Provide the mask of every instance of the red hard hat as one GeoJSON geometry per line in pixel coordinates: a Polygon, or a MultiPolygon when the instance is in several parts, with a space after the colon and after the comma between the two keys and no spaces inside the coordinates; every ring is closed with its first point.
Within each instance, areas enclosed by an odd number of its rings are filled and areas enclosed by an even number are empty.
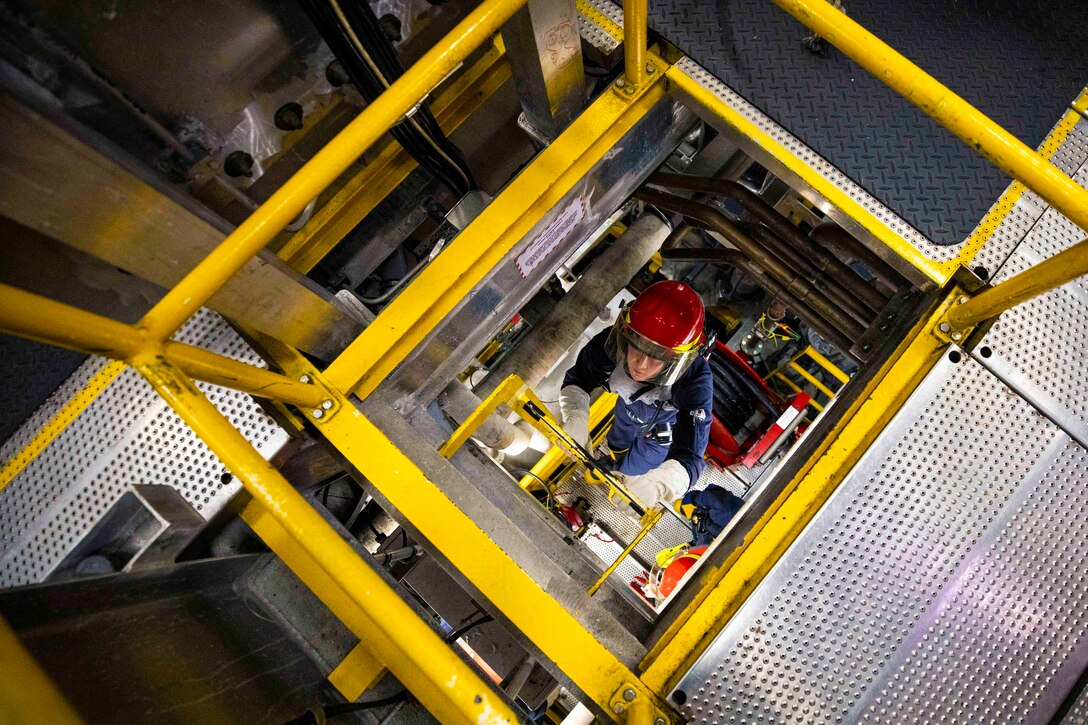
{"type": "Polygon", "coordinates": [[[681,582],[705,551],[707,547],[703,546],[694,548],[679,556],[670,563],[664,570],[658,589],[662,597],[668,597],[681,582]]]}
{"type": "Polygon", "coordinates": [[[698,294],[689,286],[681,282],[668,280],[655,283],[640,294],[631,306],[628,313],[630,327],[643,337],[664,347],[679,351],[700,341],[704,323],[704,307],[698,294]]]}

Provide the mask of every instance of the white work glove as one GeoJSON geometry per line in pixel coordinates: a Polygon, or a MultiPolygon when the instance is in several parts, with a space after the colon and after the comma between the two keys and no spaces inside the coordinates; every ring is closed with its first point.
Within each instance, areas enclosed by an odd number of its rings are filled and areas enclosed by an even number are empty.
{"type": "Polygon", "coordinates": [[[581,447],[588,447],[589,441],[589,429],[590,395],[577,386],[569,385],[561,389],[559,399],[563,428],[581,447]]]}
{"type": "Polygon", "coordinates": [[[690,477],[685,467],[676,460],[668,459],[661,466],[642,475],[626,477],[624,484],[628,491],[647,509],[663,502],[668,505],[685,494],[690,482],[690,477]]]}

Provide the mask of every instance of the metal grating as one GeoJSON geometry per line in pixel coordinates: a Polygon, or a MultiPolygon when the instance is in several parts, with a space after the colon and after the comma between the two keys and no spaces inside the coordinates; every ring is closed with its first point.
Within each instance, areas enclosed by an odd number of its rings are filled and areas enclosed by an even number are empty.
{"type": "MultiPolygon", "coordinates": [[[[580,12],[578,18],[580,37],[606,55],[616,50],[621,43],[605,28],[598,24],[592,14],[580,12]]],[[[585,0],[585,4],[596,14],[610,20],[618,27],[622,29],[622,9],[606,0],[585,0]]]]}
{"type": "MultiPolygon", "coordinates": [[[[1016,201],[998,227],[975,256],[972,266],[981,266],[992,276],[1003,266],[1017,245],[1024,241],[1048,211],[1048,206],[1034,192],[1025,191],[1016,201]]],[[[1083,186],[1085,180],[1083,176],[1078,177],[1078,172],[1084,174],[1083,166],[1088,160],[1088,121],[1079,118],[1074,124],[1062,142],[1050,157],[1051,161],[1064,172],[1078,179],[1083,186]]],[[[1059,120],[1040,149],[1044,153],[1052,141],[1055,130],[1066,122],[1059,120]]],[[[1003,202],[999,199],[991,211],[1003,202]]]]}
{"type": "MultiPolygon", "coordinates": [[[[132,483],[172,485],[207,519],[225,505],[241,486],[227,475],[224,466],[136,372],[127,368],[71,424],[0,493],[0,588],[41,582],[132,483]]],[[[272,421],[248,395],[200,383],[208,397],[265,456],[272,455],[286,440],[287,434],[272,421]]],[[[262,364],[259,358],[219,315],[202,309],[174,338],[250,363],[262,364]]],[[[0,450],[0,459],[5,460],[31,440],[43,424],[106,363],[102,358],[92,357],[46,402],[0,450]]]]}
{"type": "Polygon", "coordinates": [[[1001,724],[1029,720],[1044,721],[1053,715],[1086,664],[1088,627],[1088,574],[1083,566],[1088,530],[1088,451],[1062,435],[1027,476],[986,534],[960,566],[932,616],[922,617],[900,659],[870,691],[875,695],[861,718],[871,723],[918,723],[963,722],[1001,724]]]}
{"type": "MultiPolygon", "coordinates": [[[[912,721],[924,702],[904,691],[897,698],[888,694],[901,683],[912,681],[915,695],[943,687],[969,696],[941,700],[940,722],[1011,721],[1034,714],[1040,700],[1018,693],[1022,677],[1049,684],[1068,657],[1068,647],[1084,638],[1080,579],[1062,579],[1065,569],[1079,566],[1088,549],[1082,505],[1088,504],[1083,450],[1068,441],[1057,428],[970,358],[956,365],[947,357],[939,363],[773,570],[677,687],[688,698],[684,713],[697,722],[854,722],[870,704],[873,716],[896,722],[912,721]],[[968,666],[984,667],[1003,652],[993,641],[1034,633],[1031,656],[1017,659],[1013,653],[979,679],[968,666]],[[1030,615],[1016,620],[1020,629],[993,630],[995,611],[1018,617],[1016,607],[1030,608],[1030,615]],[[933,623],[943,623],[947,640],[930,650],[925,637],[933,623]],[[1030,532],[1044,537],[1035,545],[1026,538],[1013,548],[1003,542],[1030,532]],[[1013,559],[1019,568],[1002,570],[1013,559]]],[[[934,721],[929,710],[920,722],[934,721]]]]}
{"type": "Polygon", "coordinates": [[[1084,689],[1080,694],[1062,721],[1062,725],[1088,725],[1088,689],[1084,689]]]}
{"type": "MultiPolygon", "coordinates": [[[[1029,301],[1001,315],[972,353],[978,360],[1082,442],[1088,442],[1088,406],[1078,372],[1088,369],[1088,340],[1083,332],[1088,326],[1088,282],[1081,278],[1029,301]]],[[[1014,251],[995,276],[998,281],[1006,279],[1083,239],[1086,233],[1052,209],[1047,209],[1031,231],[1014,251]]],[[[1088,185],[1088,161],[1073,177],[1083,185],[1088,185]]]]}

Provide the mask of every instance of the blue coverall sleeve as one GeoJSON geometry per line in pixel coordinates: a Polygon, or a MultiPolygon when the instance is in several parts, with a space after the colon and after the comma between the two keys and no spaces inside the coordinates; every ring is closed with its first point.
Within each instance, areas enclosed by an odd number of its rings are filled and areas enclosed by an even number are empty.
{"type": "Polygon", "coordinates": [[[666,460],[672,459],[682,464],[688,472],[690,479],[689,485],[694,484],[700,476],[705,466],[704,456],[709,440],[713,402],[713,378],[708,364],[701,358],[697,358],[673,388],[673,403],[677,408],[678,415],[673,434],[673,439],[666,460]]]}
{"type": "Polygon", "coordinates": [[[567,372],[563,379],[562,388],[573,384],[591,395],[595,388],[606,386],[610,376],[615,367],[615,363],[607,352],[606,343],[610,330],[606,329],[595,336],[582,349],[578,354],[574,365],[567,372]]]}

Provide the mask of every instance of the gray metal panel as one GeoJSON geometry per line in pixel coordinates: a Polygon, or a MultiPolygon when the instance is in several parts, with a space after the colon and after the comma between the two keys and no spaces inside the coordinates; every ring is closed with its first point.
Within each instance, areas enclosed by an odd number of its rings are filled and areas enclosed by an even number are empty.
{"type": "MultiPolygon", "coordinates": [[[[1049,208],[1034,192],[1027,191],[1018,200],[976,256],[973,264],[983,266],[992,275],[1002,267],[1015,247],[1029,234],[1049,208]]],[[[1069,175],[1075,175],[1088,158],[1088,120],[1081,119],[1076,122],[1060,146],[1051,157],[1052,162],[1069,175]]]]}
{"type": "MultiPolygon", "coordinates": [[[[241,487],[237,480],[221,478],[226,468],[136,372],[127,368],[36,458],[30,462],[0,494],[0,588],[42,581],[131,484],[172,485],[207,519],[224,506],[241,487]]],[[[285,442],[288,435],[272,421],[248,395],[200,383],[200,387],[236,427],[267,457],[285,442]]],[[[174,338],[250,363],[264,364],[221,317],[202,309],[174,338]]],[[[106,364],[102,358],[92,357],[0,448],[0,460],[6,460],[29,443],[45,423],[106,364]]]]}
{"type": "Polygon", "coordinates": [[[630,195],[668,155],[696,122],[694,115],[678,103],[665,98],[649,110],[595,165],[560,201],[552,206],[506,256],[458,305],[412,354],[381,386],[386,396],[401,412],[415,409],[431,400],[468,365],[475,355],[527,301],[535,293],[569,253],[580,246],[630,195]],[[556,235],[555,244],[539,263],[523,274],[518,265],[518,257],[550,230],[556,235]],[[581,204],[581,213],[573,212],[581,204]]]}
{"type": "MultiPolygon", "coordinates": [[[[971,354],[1080,442],[1088,444],[1088,398],[1084,395],[1083,372],[1088,366],[1088,280],[1081,278],[1029,301],[1001,315],[971,354]]],[[[1085,232],[1049,207],[996,274],[995,281],[1004,280],[1084,239],[1085,232]]],[[[1073,177],[1083,185],[1088,185],[1088,161],[1073,177]]]]}
{"type": "Polygon", "coordinates": [[[956,365],[946,356],[933,370],[782,559],[680,683],[691,719],[708,722],[798,721],[963,722],[1046,721],[1087,662],[1088,609],[1081,563],[1088,552],[1088,453],[970,358],[956,365]]]}

